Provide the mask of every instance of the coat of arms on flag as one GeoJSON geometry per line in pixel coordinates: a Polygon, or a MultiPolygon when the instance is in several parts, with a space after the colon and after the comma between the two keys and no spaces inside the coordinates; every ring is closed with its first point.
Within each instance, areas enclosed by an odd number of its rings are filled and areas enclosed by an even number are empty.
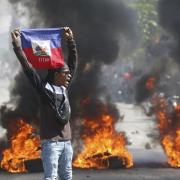
{"type": "Polygon", "coordinates": [[[36,56],[51,56],[50,42],[49,40],[43,41],[33,40],[31,41],[33,52],[33,54],[36,56]]]}
{"type": "Polygon", "coordinates": [[[22,29],[21,32],[21,40],[22,48],[29,62],[31,63],[34,68],[41,69],[51,69],[60,67],[64,65],[64,58],[62,53],[61,42],[61,35],[63,28],[46,28],[44,29],[22,29]]]}

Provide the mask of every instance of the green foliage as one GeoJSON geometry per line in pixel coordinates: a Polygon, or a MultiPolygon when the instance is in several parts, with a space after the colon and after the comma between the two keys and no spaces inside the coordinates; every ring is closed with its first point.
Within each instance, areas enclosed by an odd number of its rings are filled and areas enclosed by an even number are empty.
{"type": "Polygon", "coordinates": [[[143,38],[143,42],[146,43],[151,37],[159,32],[158,19],[157,4],[158,0],[129,0],[129,6],[131,7],[137,11],[138,19],[139,28],[141,32],[143,38]]]}

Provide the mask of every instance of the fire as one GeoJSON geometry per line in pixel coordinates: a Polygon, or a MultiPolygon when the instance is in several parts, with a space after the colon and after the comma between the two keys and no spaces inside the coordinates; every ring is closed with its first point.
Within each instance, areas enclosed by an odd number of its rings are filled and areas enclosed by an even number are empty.
{"type": "Polygon", "coordinates": [[[152,77],[148,78],[148,79],[145,85],[146,89],[150,90],[154,89],[156,81],[156,78],[155,77],[152,77]]]}
{"type": "Polygon", "coordinates": [[[74,167],[83,168],[91,168],[104,169],[109,167],[109,161],[111,158],[116,157],[120,160],[121,160],[124,166],[128,168],[133,166],[133,160],[132,156],[125,147],[126,143],[126,140],[123,133],[119,133],[115,132],[114,127],[114,118],[107,114],[105,114],[95,119],[88,118],[84,119],[83,123],[84,125],[84,132],[82,138],[84,144],[84,148],[83,150],[77,157],[74,161],[73,164],[74,167]]]}
{"type": "Polygon", "coordinates": [[[166,99],[164,98],[166,97],[162,97],[158,99],[157,98],[156,111],[156,116],[159,123],[159,127],[161,138],[161,143],[167,156],[168,156],[168,164],[172,167],[180,167],[180,106],[178,105],[174,108],[172,112],[168,112],[168,104],[166,99]]]}
{"type": "Polygon", "coordinates": [[[168,135],[163,138],[162,143],[164,146],[165,151],[168,157],[168,164],[169,164],[173,167],[180,167],[180,129],[177,131],[176,131],[175,135],[171,136],[173,135],[168,135]]]}
{"type": "Polygon", "coordinates": [[[24,161],[27,160],[36,159],[40,157],[40,149],[39,151],[40,143],[40,139],[34,135],[33,134],[34,130],[32,126],[31,125],[26,123],[21,119],[18,120],[13,122],[12,126],[14,126],[15,130],[13,133],[12,138],[11,136],[10,148],[4,150],[3,153],[3,158],[1,162],[1,168],[2,168],[10,172],[15,173],[21,172],[25,172],[27,171],[25,167],[24,161]]]}

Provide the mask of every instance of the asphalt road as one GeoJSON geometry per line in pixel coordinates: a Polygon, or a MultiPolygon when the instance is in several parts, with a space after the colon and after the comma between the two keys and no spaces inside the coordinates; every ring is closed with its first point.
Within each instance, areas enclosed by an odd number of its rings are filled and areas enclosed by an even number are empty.
{"type": "MultiPolygon", "coordinates": [[[[73,180],[180,180],[180,169],[166,168],[134,168],[130,169],[122,169],[94,170],[81,170],[75,169],[73,172],[73,180]]],[[[42,180],[43,178],[43,173],[37,173],[17,174],[11,174],[3,172],[0,172],[0,180],[42,180]]]]}

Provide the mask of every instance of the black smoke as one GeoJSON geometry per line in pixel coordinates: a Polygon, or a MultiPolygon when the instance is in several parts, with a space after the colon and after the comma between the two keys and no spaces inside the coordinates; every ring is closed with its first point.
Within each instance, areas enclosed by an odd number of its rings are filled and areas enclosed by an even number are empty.
{"type": "Polygon", "coordinates": [[[163,59],[161,58],[157,61],[156,59],[152,65],[148,65],[144,70],[142,74],[137,81],[135,87],[136,91],[135,92],[135,99],[137,103],[140,103],[147,100],[156,92],[165,92],[167,89],[167,83],[164,77],[165,72],[166,74],[167,68],[167,64],[168,60],[164,57],[163,59]],[[147,88],[146,84],[150,78],[154,78],[155,80],[152,88],[147,88]],[[166,84],[163,84],[164,83],[166,84]]]}
{"type": "MultiPolygon", "coordinates": [[[[23,1],[19,0],[9,0],[16,8],[18,4],[23,5],[29,12],[31,17],[30,26],[33,27],[39,27],[39,23],[45,27],[58,27],[69,26],[73,30],[77,45],[79,60],[79,65],[76,78],[70,92],[72,107],[73,111],[73,115],[79,114],[79,107],[78,105],[82,99],[86,98],[99,99],[99,97],[103,95],[102,87],[100,87],[99,82],[100,72],[102,64],[110,64],[116,60],[120,49],[120,36],[123,35],[133,36],[135,31],[134,20],[134,12],[120,1],[99,0],[97,1],[93,0],[89,1],[79,0],[74,1],[72,0],[55,0],[52,2],[48,0],[39,0],[32,4],[30,0],[23,1]],[[31,3],[31,8],[29,8],[29,3],[31,3]]],[[[13,90],[12,93],[20,91],[20,97],[24,97],[19,87],[23,87],[20,83],[26,83],[26,81],[19,81],[13,90]]],[[[25,106],[23,100],[19,100],[19,107],[25,106]]],[[[27,93],[27,90],[22,92],[27,93]]]]}
{"type": "MultiPolygon", "coordinates": [[[[95,117],[100,116],[104,106],[105,106],[109,109],[107,112],[118,120],[119,113],[115,106],[111,104],[111,99],[106,97],[106,93],[104,89],[100,84],[101,68],[104,64],[108,65],[116,61],[120,50],[121,36],[126,36],[132,39],[136,38],[136,23],[135,19],[136,17],[134,11],[125,5],[122,1],[118,0],[55,0],[51,1],[47,0],[38,0],[34,2],[30,0],[9,0],[14,9],[18,9],[19,5],[23,6],[29,14],[29,19],[30,27],[36,28],[43,27],[60,27],[69,26],[73,32],[77,43],[78,55],[78,68],[76,76],[69,92],[72,109],[72,122],[73,138],[77,138],[77,133],[81,128],[81,119],[88,116],[95,117]],[[83,104],[86,99],[88,99],[87,103],[83,104]]],[[[15,84],[11,91],[11,97],[16,99],[16,114],[21,115],[30,121],[36,121],[38,118],[38,112],[39,102],[37,94],[32,88],[28,80],[24,76],[22,70],[15,79],[15,84]]]]}
{"type": "Polygon", "coordinates": [[[170,56],[173,62],[174,61],[176,63],[173,68],[176,69],[176,68],[179,70],[174,70],[172,78],[169,81],[169,86],[171,90],[171,93],[169,93],[171,96],[176,95],[180,96],[180,80],[179,73],[180,55],[180,13],[179,8],[180,10],[180,1],[176,0],[160,0],[158,5],[159,15],[160,25],[168,32],[173,36],[173,44],[172,48],[170,48],[171,51],[170,56]]]}
{"type": "Polygon", "coordinates": [[[146,57],[148,65],[148,72],[144,72],[136,84],[136,92],[135,97],[137,102],[141,102],[148,99],[155,92],[163,92],[168,96],[179,95],[180,89],[179,81],[180,83],[179,72],[175,69],[179,66],[180,60],[180,52],[179,54],[180,44],[180,1],[178,0],[158,0],[158,9],[159,23],[163,29],[159,35],[158,43],[154,42],[149,42],[146,51],[147,57],[146,57]],[[145,88],[145,84],[149,76],[153,76],[152,75],[157,77],[158,81],[156,85],[155,89],[149,91],[145,88]]]}
{"type": "Polygon", "coordinates": [[[46,26],[70,26],[73,30],[77,41],[79,56],[79,66],[76,84],[71,89],[72,102],[74,111],[72,112],[79,112],[79,109],[77,109],[77,105],[79,102],[79,100],[89,97],[93,99],[97,99],[103,92],[99,82],[101,66],[103,64],[110,64],[115,61],[118,55],[119,51],[119,37],[121,34],[132,35],[134,27],[133,19],[133,12],[128,8],[120,1],[116,1],[102,0],[97,1],[93,0],[91,1],[77,0],[79,1],[68,0],[54,1],[53,5],[50,1],[44,0],[39,0],[36,5],[36,7],[41,14],[40,14],[46,26]]]}
{"type": "Polygon", "coordinates": [[[176,59],[179,64],[180,62],[180,55],[179,51],[180,47],[180,10],[179,12],[180,6],[180,1],[178,0],[159,0],[158,8],[159,10],[159,17],[160,23],[164,29],[165,28],[168,31],[174,36],[174,40],[176,41],[176,48],[175,46],[173,53],[172,51],[172,56],[176,59]]]}

